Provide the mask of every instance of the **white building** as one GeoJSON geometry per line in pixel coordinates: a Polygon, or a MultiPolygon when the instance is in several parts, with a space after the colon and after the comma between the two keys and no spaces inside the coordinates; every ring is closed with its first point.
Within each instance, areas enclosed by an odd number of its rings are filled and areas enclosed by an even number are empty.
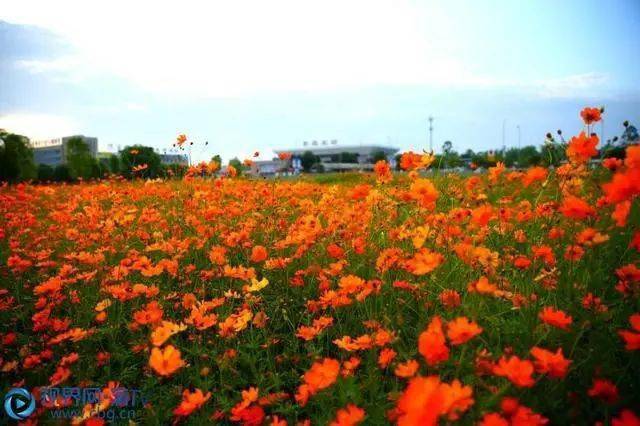
{"type": "Polygon", "coordinates": [[[264,160],[252,161],[251,166],[248,173],[255,176],[276,176],[287,173],[287,162],[276,158],[272,160],[264,160]]]}
{"type": "Polygon", "coordinates": [[[66,164],[67,160],[67,145],[69,140],[73,138],[81,138],[87,145],[92,156],[96,159],[98,152],[98,139],[95,137],[89,137],[82,135],[74,135],[51,139],[30,141],[30,144],[33,150],[34,156],[34,162],[37,164],[45,164],[54,167],[61,164],[66,164]]]}
{"type": "Polygon", "coordinates": [[[327,140],[319,141],[314,140],[303,142],[303,146],[299,148],[285,149],[274,150],[277,154],[288,153],[292,155],[292,167],[298,171],[301,167],[300,160],[305,152],[309,151],[318,157],[325,170],[330,171],[367,170],[373,168],[373,158],[383,153],[389,163],[393,166],[395,165],[395,160],[394,156],[399,150],[393,147],[372,144],[362,145],[339,145],[336,140],[326,141],[327,140]]]}

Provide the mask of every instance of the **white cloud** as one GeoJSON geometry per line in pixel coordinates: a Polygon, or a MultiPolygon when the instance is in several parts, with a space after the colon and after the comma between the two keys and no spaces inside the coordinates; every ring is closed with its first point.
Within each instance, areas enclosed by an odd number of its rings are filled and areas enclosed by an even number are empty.
{"type": "Polygon", "coordinates": [[[43,26],[63,36],[77,49],[79,56],[51,61],[25,61],[20,64],[33,72],[66,72],[89,68],[114,74],[154,93],[194,97],[237,96],[262,92],[328,90],[363,87],[379,84],[416,84],[453,85],[478,84],[480,79],[456,55],[457,44],[445,36],[451,32],[448,22],[454,18],[438,8],[431,9],[429,25],[425,25],[423,12],[408,1],[332,1],[314,2],[301,0],[217,2],[188,1],[177,3],[115,1],[104,3],[64,0],[53,3],[21,0],[4,5],[2,14],[14,22],[43,26]]]}
{"type": "Polygon", "coordinates": [[[376,85],[422,85],[442,88],[459,87],[515,89],[548,98],[582,96],[595,86],[602,88],[607,82],[606,75],[590,73],[537,80],[512,75],[507,78],[500,72],[499,58],[477,54],[476,50],[481,44],[483,28],[462,25],[458,8],[439,2],[414,2],[410,0],[330,0],[318,1],[296,0],[240,0],[233,2],[185,0],[177,2],[114,0],[110,2],[11,0],[3,5],[0,17],[18,23],[38,25],[54,31],[70,42],[77,53],[50,61],[23,61],[18,64],[33,73],[51,72],[56,78],[78,81],[96,75],[117,76],[153,94],[184,98],[233,97],[267,92],[316,91],[354,89],[376,85]]]}
{"type": "Polygon", "coordinates": [[[55,115],[43,114],[26,114],[14,113],[16,114],[0,115],[0,128],[4,129],[11,132],[24,135],[32,139],[43,139],[71,135],[79,133],[80,127],[76,121],[67,117],[55,115]]]}
{"type": "Polygon", "coordinates": [[[609,81],[609,77],[607,74],[593,72],[581,74],[573,75],[562,78],[546,80],[539,83],[539,95],[546,98],[573,98],[580,97],[584,98],[597,97],[602,97],[602,89],[606,86],[609,81]]]}

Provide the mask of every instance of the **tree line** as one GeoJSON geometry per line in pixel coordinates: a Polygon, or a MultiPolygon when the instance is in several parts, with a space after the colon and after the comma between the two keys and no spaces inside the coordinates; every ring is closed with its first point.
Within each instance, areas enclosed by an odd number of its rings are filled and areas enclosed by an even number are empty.
{"type": "Polygon", "coordinates": [[[186,171],[186,166],[177,164],[166,165],[162,164],[161,157],[150,147],[139,145],[127,146],[117,154],[108,154],[102,155],[97,158],[92,155],[89,147],[81,137],[74,137],[69,139],[66,144],[66,163],[53,166],[35,163],[33,150],[29,143],[29,139],[24,136],[10,133],[0,129],[0,181],[9,182],[33,181],[50,182],[69,182],[102,178],[111,175],[120,175],[126,178],[133,178],[139,170],[145,177],[153,178],[181,175],[186,171]]]}
{"type": "MultiPolygon", "coordinates": [[[[71,138],[66,143],[66,163],[54,167],[44,164],[35,164],[33,151],[27,137],[0,129],[0,182],[40,181],[67,182],[101,178],[111,175],[120,175],[126,178],[142,176],[148,178],[183,176],[187,170],[187,166],[180,164],[163,164],[159,155],[150,147],[139,145],[127,146],[117,154],[105,154],[95,158],[91,153],[89,147],[80,136],[71,138]]],[[[519,148],[513,147],[506,149],[475,152],[470,149],[461,154],[455,151],[451,141],[445,141],[442,147],[441,153],[435,155],[434,166],[438,168],[479,167],[485,168],[495,166],[499,161],[507,167],[557,166],[566,161],[566,142],[560,129],[555,136],[548,132],[541,148],[531,145],[519,148]]],[[[637,129],[625,121],[622,135],[601,142],[600,154],[602,158],[612,157],[623,158],[625,146],[640,140],[637,129]]],[[[301,157],[301,165],[304,172],[323,172],[324,168],[319,156],[307,150],[301,157]]],[[[348,163],[359,163],[358,154],[347,152],[331,155],[331,162],[348,163]]],[[[248,167],[238,159],[234,158],[228,162],[239,174],[248,167]]],[[[375,151],[368,160],[372,163],[388,159],[384,151],[375,151]]],[[[216,155],[211,159],[220,166],[222,162],[220,156],[216,155]]],[[[395,157],[398,170],[400,166],[400,153],[395,157]]]]}

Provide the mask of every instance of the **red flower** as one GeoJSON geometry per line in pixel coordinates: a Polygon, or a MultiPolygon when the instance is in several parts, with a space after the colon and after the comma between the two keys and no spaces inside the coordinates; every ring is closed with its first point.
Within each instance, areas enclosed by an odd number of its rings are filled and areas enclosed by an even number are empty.
{"type": "Polygon", "coordinates": [[[597,135],[593,134],[591,136],[587,136],[585,132],[581,132],[577,137],[572,137],[566,150],[567,157],[574,163],[585,163],[592,157],[598,155],[598,151],[596,148],[599,142],[597,135]]]}
{"type": "Polygon", "coordinates": [[[533,364],[527,360],[521,360],[518,356],[513,356],[508,359],[506,359],[503,355],[493,369],[494,375],[505,377],[515,385],[519,387],[532,387],[535,383],[532,377],[534,370],[533,364]]]}
{"type": "Polygon", "coordinates": [[[626,409],[621,412],[619,416],[612,419],[612,426],[640,426],[640,418],[631,410],[626,409]]]}
{"type": "Polygon", "coordinates": [[[569,218],[578,219],[583,219],[587,218],[591,216],[595,216],[596,212],[594,208],[592,207],[585,201],[580,198],[570,195],[564,199],[562,204],[559,209],[562,214],[569,218]]]}
{"type": "Polygon", "coordinates": [[[535,358],[534,362],[537,373],[546,374],[552,377],[557,378],[564,378],[566,375],[571,361],[566,359],[563,355],[561,347],[555,353],[536,346],[531,349],[531,355],[535,358]]]}
{"type": "Polygon", "coordinates": [[[580,113],[580,115],[586,125],[589,125],[593,123],[601,120],[601,109],[592,107],[585,107],[580,113]]]}
{"type": "Polygon", "coordinates": [[[597,398],[602,400],[608,404],[613,404],[619,399],[619,395],[617,387],[614,383],[609,380],[605,379],[595,379],[592,386],[588,391],[588,395],[593,398],[597,398]]]}
{"type": "Polygon", "coordinates": [[[625,349],[630,351],[633,350],[640,350],[640,313],[637,313],[630,316],[629,321],[631,325],[633,330],[621,330],[617,332],[625,342],[625,349]]]}
{"type": "Polygon", "coordinates": [[[428,365],[432,366],[447,360],[449,356],[449,348],[447,347],[440,317],[436,316],[432,320],[425,331],[420,334],[418,342],[419,353],[423,355],[428,365]]]}
{"type": "Polygon", "coordinates": [[[572,323],[572,317],[568,315],[564,312],[560,310],[557,310],[552,307],[546,307],[539,313],[539,318],[545,323],[564,330],[568,330],[569,327],[572,323]]]}
{"type": "Polygon", "coordinates": [[[450,384],[442,383],[436,375],[427,377],[416,377],[412,379],[402,395],[398,400],[396,411],[399,416],[396,423],[400,426],[423,426],[436,425],[440,416],[447,415],[449,420],[455,420],[464,412],[473,405],[472,390],[470,386],[463,386],[459,381],[455,380],[450,384]]]}
{"type": "Polygon", "coordinates": [[[339,410],[336,415],[336,419],[329,425],[334,426],[352,426],[356,425],[364,420],[365,416],[365,411],[353,404],[348,404],[346,407],[339,410]]]}
{"type": "Polygon", "coordinates": [[[184,390],[183,395],[183,399],[178,407],[174,410],[174,414],[178,416],[188,416],[194,411],[200,408],[205,402],[209,400],[211,393],[207,392],[205,395],[200,389],[196,389],[193,393],[188,390],[184,390]]]}
{"type": "Polygon", "coordinates": [[[474,322],[465,317],[459,317],[447,323],[447,335],[452,345],[459,345],[464,343],[483,332],[483,329],[474,322]]]}

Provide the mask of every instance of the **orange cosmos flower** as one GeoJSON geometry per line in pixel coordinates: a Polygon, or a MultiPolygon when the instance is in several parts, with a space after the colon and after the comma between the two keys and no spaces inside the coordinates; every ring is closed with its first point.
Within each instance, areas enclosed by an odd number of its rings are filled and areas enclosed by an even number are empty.
{"type": "Polygon", "coordinates": [[[186,330],[187,327],[181,324],[177,324],[169,321],[162,321],[162,325],[155,328],[151,334],[151,343],[155,346],[160,346],[164,344],[171,336],[180,332],[186,330]]]}
{"type": "Polygon", "coordinates": [[[409,151],[410,152],[403,153],[400,159],[400,167],[404,170],[414,170],[420,167],[421,161],[422,156],[413,152],[409,151]]]}
{"type": "Polygon", "coordinates": [[[413,258],[407,260],[407,264],[409,271],[415,275],[423,275],[433,271],[444,262],[444,257],[439,253],[430,250],[426,248],[422,248],[417,252],[416,252],[413,258]]]}
{"type": "Polygon", "coordinates": [[[181,147],[187,140],[187,136],[185,134],[181,134],[177,136],[176,140],[176,144],[181,147]]]}
{"type": "Polygon", "coordinates": [[[209,391],[205,394],[199,389],[197,389],[193,392],[188,390],[184,390],[183,394],[183,398],[180,404],[173,412],[176,416],[188,416],[194,411],[200,408],[204,403],[210,399],[211,394],[209,391]]]}
{"type": "Polygon", "coordinates": [[[615,173],[611,181],[602,185],[606,198],[609,203],[616,203],[630,199],[640,194],[640,168],[635,168],[615,173]]]}
{"type": "Polygon", "coordinates": [[[449,290],[444,290],[439,294],[439,299],[443,306],[448,309],[453,309],[457,307],[461,304],[461,298],[458,292],[454,290],[448,289],[449,290]]]}
{"type": "Polygon", "coordinates": [[[581,246],[577,245],[568,245],[565,251],[564,257],[565,259],[573,261],[577,261],[581,259],[584,254],[584,250],[581,246]]]}
{"type": "Polygon", "coordinates": [[[262,262],[267,259],[268,255],[266,248],[260,245],[257,245],[252,248],[252,251],[250,259],[251,261],[257,263],[262,262]]]}
{"type": "Polygon", "coordinates": [[[140,165],[139,165],[132,167],[132,172],[137,172],[145,170],[149,167],[148,166],[147,164],[142,164],[140,165]]]}
{"type": "Polygon", "coordinates": [[[488,413],[483,416],[481,420],[478,424],[478,426],[509,426],[510,423],[502,416],[497,413],[488,413]]]}
{"type": "Polygon", "coordinates": [[[625,349],[629,351],[634,350],[640,350],[640,313],[637,313],[630,316],[629,321],[631,325],[633,330],[621,330],[617,332],[625,342],[625,349]]]}
{"type": "Polygon", "coordinates": [[[562,348],[558,348],[555,353],[536,346],[531,349],[530,353],[534,358],[535,367],[537,372],[543,374],[547,374],[552,377],[557,378],[564,378],[568,372],[568,368],[571,363],[571,360],[567,360],[563,355],[562,348]]]}
{"type": "Polygon", "coordinates": [[[313,390],[316,391],[326,388],[333,384],[336,380],[340,369],[340,364],[337,360],[329,358],[324,358],[321,362],[317,362],[313,364],[309,371],[306,372],[303,377],[304,382],[313,390]]]}
{"type": "Polygon", "coordinates": [[[163,316],[163,312],[162,308],[157,301],[152,301],[146,305],[144,309],[134,312],[133,317],[134,321],[139,324],[143,325],[148,324],[152,324],[157,323],[161,321],[163,316]]]}
{"type": "Polygon", "coordinates": [[[486,226],[492,218],[493,214],[493,210],[492,206],[488,204],[483,205],[473,209],[471,216],[471,222],[481,227],[486,226]]]}
{"type": "Polygon", "coordinates": [[[397,355],[396,351],[390,348],[385,348],[381,350],[381,351],[378,358],[378,365],[383,369],[387,368],[388,366],[391,362],[396,356],[397,355]]]}
{"type": "Polygon", "coordinates": [[[609,157],[611,158],[607,158],[603,159],[602,163],[603,167],[604,167],[612,171],[614,171],[618,169],[623,165],[623,161],[620,159],[613,157],[609,157]]]}
{"type": "Polygon", "coordinates": [[[568,196],[564,198],[563,202],[559,209],[560,212],[565,216],[569,218],[576,219],[584,219],[596,215],[596,210],[592,207],[585,201],[582,199],[572,195],[568,195],[568,196]]]}
{"type": "Polygon", "coordinates": [[[546,245],[540,246],[532,246],[531,248],[533,255],[533,259],[542,259],[546,264],[550,266],[554,266],[556,262],[554,253],[551,247],[546,245]]]}
{"type": "Polygon", "coordinates": [[[464,343],[483,332],[483,329],[474,322],[463,316],[464,317],[459,317],[451,321],[447,324],[447,335],[452,345],[459,345],[464,343]]]}
{"type": "Polygon", "coordinates": [[[572,317],[567,314],[561,310],[557,310],[552,307],[544,307],[539,316],[540,320],[547,324],[567,331],[572,323],[572,317]]]}
{"type": "Polygon", "coordinates": [[[422,426],[437,425],[440,417],[446,415],[449,420],[455,420],[474,403],[471,387],[462,385],[457,379],[451,385],[441,382],[437,375],[428,377],[416,377],[410,380],[409,384],[398,401],[396,411],[398,415],[397,422],[398,426],[422,426]]]}
{"type": "Polygon", "coordinates": [[[180,351],[171,345],[169,345],[163,349],[160,349],[156,347],[152,348],[149,364],[154,371],[161,376],[168,376],[176,372],[177,370],[186,365],[182,359],[180,351]]]}
{"type": "Polygon", "coordinates": [[[376,162],[374,166],[374,171],[377,177],[377,182],[381,184],[387,183],[392,181],[393,177],[390,166],[385,160],[381,160],[376,162]]]}
{"type": "Polygon", "coordinates": [[[629,216],[631,209],[631,200],[627,200],[616,204],[615,208],[611,215],[612,219],[614,219],[616,223],[616,226],[620,227],[624,227],[626,225],[628,216],[629,216]]]}
{"type": "Polygon", "coordinates": [[[341,247],[334,243],[332,243],[327,246],[327,252],[329,256],[335,259],[339,259],[343,257],[344,255],[344,251],[341,247]]]}
{"type": "Polygon", "coordinates": [[[220,246],[213,246],[209,252],[209,258],[213,265],[225,265],[227,262],[226,256],[227,248],[220,246]]]}
{"type": "Polygon", "coordinates": [[[419,367],[419,363],[414,360],[409,360],[406,362],[398,365],[394,371],[394,373],[397,377],[404,378],[408,378],[413,377],[416,373],[419,367]]]}
{"type": "Polygon", "coordinates": [[[428,365],[433,366],[448,359],[449,355],[449,348],[447,347],[440,317],[436,316],[431,321],[426,330],[420,334],[418,342],[419,353],[424,357],[428,365]]]}
{"type": "Polygon", "coordinates": [[[340,370],[340,363],[336,360],[330,358],[326,358],[319,362],[314,363],[310,369],[303,375],[303,384],[299,387],[295,397],[300,406],[304,407],[308,401],[309,397],[321,390],[328,387],[335,382],[340,370]]]}
{"type": "Polygon", "coordinates": [[[497,182],[501,174],[504,172],[505,168],[505,164],[502,162],[497,162],[496,166],[492,167],[489,167],[488,172],[488,174],[490,182],[495,183],[497,182]]]}
{"type": "Polygon", "coordinates": [[[593,134],[591,136],[587,136],[585,132],[581,132],[578,137],[572,137],[570,140],[566,150],[567,157],[574,163],[585,163],[592,157],[598,155],[598,151],[596,148],[599,142],[597,135],[593,134]]]}
{"type": "Polygon", "coordinates": [[[348,404],[346,407],[339,410],[336,415],[336,419],[329,424],[332,426],[354,426],[358,424],[364,420],[365,416],[365,411],[353,404],[348,404]]]}
{"type": "Polygon", "coordinates": [[[590,125],[601,120],[601,109],[592,107],[585,107],[580,113],[580,115],[586,125],[590,125]]]}
{"type": "Polygon", "coordinates": [[[627,146],[625,153],[625,157],[624,164],[627,168],[632,169],[640,169],[640,145],[631,145],[627,146]]]}
{"type": "Polygon", "coordinates": [[[547,169],[537,166],[539,167],[535,167],[529,168],[522,178],[522,182],[525,187],[528,187],[535,182],[540,181],[544,181],[548,175],[547,169]]]}
{"type": "Polygon", "coordinates": [[[478,281],[470,283],[468,287],[468,291],[472,292],[476,292],[482,294],[493,295],[497,295],[501,292],[496,285],[490,282],[486,276],[482,276],[478,281]]]}
{"type": "Polygon", "coordinates": [[[288,160],[292,157],[292,154],[287,152],[282,152],[278,154],[278,158],[283,161],[288,160]]]}
{"type": "Polygon", "coordinates": [[[515,385],[519,387],[532,387],[534,384],[534,380],[532,377],[534,370],[533,364],[527,360],[521,360],[518,356],[513,356],[507,359],[503,356],[493,368],[493,372],[495,375],[505,377],[515,385]]]}
{"type": "Polygon", "coordinates": [[[409,189],[410,194],[413,199],[417,202],[420,207],[425,208],[432,209],[435,207],[435,203],[439,196],[439,193],[431,181],[427,179],[420,178],[415,180],[411,185],[409,189]]]}

